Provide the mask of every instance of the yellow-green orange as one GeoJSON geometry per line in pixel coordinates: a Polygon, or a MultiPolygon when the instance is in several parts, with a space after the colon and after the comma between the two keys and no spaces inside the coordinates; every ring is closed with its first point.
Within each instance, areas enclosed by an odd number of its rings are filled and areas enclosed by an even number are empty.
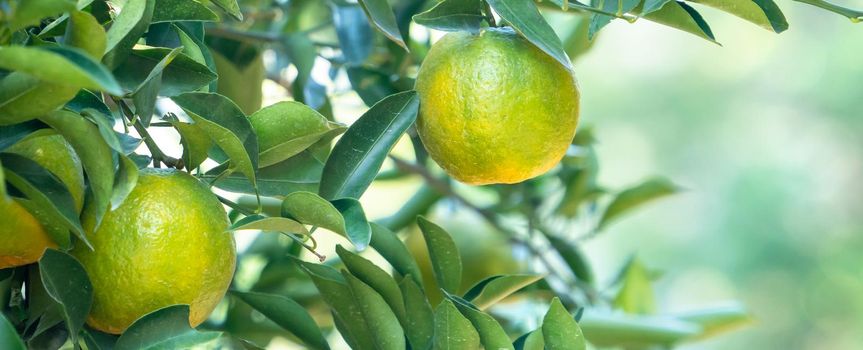
{"type": "Polygon", "coordinates": [[[177,304],[189,304],[191,309],[190,324],[196,326],[205,320],[225,293],[233,274],[236,257],[234,240],[228,229],[229,221],[222,205],[208,187],[190,175],[176,170],[147,169],[140,171],[137,185],[121,205],[116,209],[107,213],[96,231],[87,235],[95,250],[79,246],[72,251],[84,266],[93,284],[94,300],[87,322],[91,327],[105,332],[117,334],[122,332],[141,316],[161,308],[177,304]]]}
{"type": "Polygon", "coordinates": [[[417,123],[418,133],[432,158],[455,179],[470,184],[515,183],[537,176],[549,170],[563,157],[574,135],[578,120],[579,108],[579,92],[572,72],[509,29],[490,28],[476,34],[461,32],[450,33],[434,44],[424,61],[417,77],[416,86],[421,104],[417,123]]]}
{"type": "MultiPolygon", "coordinates": [[[[40,258],[45,248],[56,246],[38,220],[18,202],[22,199],[0,198],[0,246],[0,269],[32,263],[40,258]]],[[[83,203],[84,189],[84,177],[80,161],[70,145],[60,136],[55,134],[49,135],[38,133],[24,139],[7,149],[6,152],[18,154],[34,161],[55,175],[67,188],[73,198],[76,208],[79,212],[83,203]]]]}

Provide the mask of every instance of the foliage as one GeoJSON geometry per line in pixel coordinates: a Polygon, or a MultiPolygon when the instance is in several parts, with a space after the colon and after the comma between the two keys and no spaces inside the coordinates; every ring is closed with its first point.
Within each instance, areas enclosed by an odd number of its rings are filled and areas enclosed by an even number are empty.
{"type": "MultiPolygon", "coordinates": [[[[655,0],[594,1],[462,0],[426,1],[212,0],[0,0],[0,152],[31,134],[51,129],[65,138],[80,159],[88,181],[83,212],[78,216],[69,189],[53,174],[32,160],[5,151],[0,157],[0,200],[20,200],[47,227],[62,227],[50,236],[63,250],[47,250],[39,263],[0,270],[0,347],[9,349],[75,347],[133,349],[177,348],[203,344],[252,349],[280,336],[319,350],[335,347],[335,332],[352,348],[525,348],[582,349],[586,346],[665,347],[702,338],[748,320],[744,310],[704,310],[678,316],[656,311],[651,286],[655,274],[637,259],[629,261],[610,285],[601,285],[578,246],[631,210],[679,189],[667,180],[653,179],[616,192],[596,184],[598,167],[590,129],[582,127],[560,165],[547,174],[519,184],[467,188],[455,184],[430,162],[413,126],[421,102],[412,90],[415,73],[431,43],[426,29],[478,32],[489,26],[509,26],[568,70],[604,26],[616,20],[650,20],[716,43],[716,36],[697,6],[713,7],[777,33],[788,28],[787,20],[773,0],[695,1],[655,0]],[[96,229],[107,211],[118,207],[135,186],[138,170],[149,166],[181,168],[238,199],[219,198],[232,210],[233,230],[264,230],[240,256],[240,272],[259,267],[255,273],[238,274],[220,312],[198,330],[188,327],[189,306],[173,306],[144,315],[120,338],[98,332],[83,324],[92,302],[92,284],[79,263],[65,252],[70,244],[87,246],[86,233],[96,229]],[[529,256],[529,270],[488,277],[471,286],[461,285],[462,259],[448,230],[419,215],[432,211],[440,200],[477,215],[529,256]],[[425,183],[399,212],[371,223],[359,198],[373,183],[419,177],[425,183]],[[346,129],[335,121],[333,82],[344,77],[369,109],[346,129]],[[397,234],[417,222],[427,244],[437,285],[424,285],[419,267],[397,234]],[[283,140],[261,137],[265,132],[258,121],[283,113],[307,125],[283,140]],[[260,84],[264,78],[285,88],[295,102],[287,112],[283,104],[261,108],[260,84]],[[344,235],[355,249],[337,248],[338,258],[325,259],[317,252],[319,229],[344,235]],[[175,158],[163,150],[167,139],[154,136],[156,129],[177,132],[183,155],[175,158]],[[409,158],[391,151],[402,138],[410,141],[414,152],[409,158]],[[380,265],[357,253],[371,247],[388,263],[380,265]],[[431,288],[441,289],[445,298],[434,306],[426,296],[431,288]],[[301,260],[304,250],[320,256],[321,264],[301,260]],[[550,26],[547,18],[562,18],[573,26],[550,26]],[[517,319],[499,311],[521,307],[517,319]],[[325,63],[330,75],[312,74],[325,63]],[[491,204],[476,199],[483,196],[494,198],[491,204]]],[[[860,21],[863,13],[820,0],[797,0],[860,21]]]]}

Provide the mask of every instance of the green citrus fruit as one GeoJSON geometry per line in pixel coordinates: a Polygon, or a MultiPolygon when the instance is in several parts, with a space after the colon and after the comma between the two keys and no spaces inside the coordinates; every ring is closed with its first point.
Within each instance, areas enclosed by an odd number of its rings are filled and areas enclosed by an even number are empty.
{"type": "MultiPolygon", "coordinates": [[[[38,220],[19,203],[19,199],[5,198],[0,198],[0,234],[0,269],[33,263],[40,258],[45,248],[56,246],[38,220]]],[[[71,147],[62,136],[54,134],[46,135],[40,131],[7,148],[6,152],[18,154],[34,161],[52,173],[65,184],[75,202],[76,210],[80,212],[83,203],[84,189],[84,177],[82,167],[79,159],[71,147]]]]}
{"type": "Polygon", "coordinates": [[[572,72],[509,29],[489,28],[478,34],[463,32],[449,33],[432,46],[419,71],[416,84],[421,104],[417,124],[418,133],[432,158],[455,179],[470,184],[517,183],[548,171],[563,157],[575,133],[579,112],[579,91],[572,72]]]}
{"type": "Polygon", "coordinates": [[[175,304],[189,304],[191,309],[190,324],[196,326],[205,320],[226,292],[232,278],[236,257],[233,236],[227,231],[229,222],[223,206],[205,184],[188,174],[172,169],[147,169],[140,171],[137,185],[121,205],[105,215],[98,229],[87,236],[94,250],[79,245],[72,251],[85,268],[93,284],[94,300],[87,322],[95,329],[114,334],[121,333],[137,319],[150,312],[175,304]]]}
{"type": "MultiPolygon", "coordinates": [[[[476,283],[488,277],[503,274],[514,274],[524,270],[523,266],[513,255],[512,248],[505,236],[476,216],[462,213],[440,213],[432,216],[430,220],[438,224],[450,234],[459,250],[459,254],[462,261],[462,271],[461,292],[466,291],[476,283]]],[[[435,304],[441,300],[442,296],[436,282],[426,244],[421,232],[415,226],[407,236],[405,242],[411,254],[417,261],[429,299],[435,304]]]]}

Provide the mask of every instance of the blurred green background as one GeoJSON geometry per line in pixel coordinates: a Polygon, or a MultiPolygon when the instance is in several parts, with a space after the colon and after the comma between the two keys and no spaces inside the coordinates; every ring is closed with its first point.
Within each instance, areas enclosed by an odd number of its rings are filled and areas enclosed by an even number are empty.
{"type": "Polygon", "coordinates": [[[600,182],[612,188],[626,186],[656,173],[670,177],[688,190],[645,209],[618,223],[584,247],[601,276],[609,278],[629,254],[636,253],[650,267],[665,272],[657,287],[661,310],[680,311],[714,304],[717,300],[740,299],[752,310],[757,322],[748,328],[682,348],[692,349],[863,349],[863,200],[863,137],[863,28],[833,14],[789,2],[781,4],[792,26],[779,36],[707,8],[703,11],[723,47],[646,21],[633,24],[617,21],[602,31],[593,49],[575,63],[583,94],[582,125],[593,125],[599,141],[600,182]]]}

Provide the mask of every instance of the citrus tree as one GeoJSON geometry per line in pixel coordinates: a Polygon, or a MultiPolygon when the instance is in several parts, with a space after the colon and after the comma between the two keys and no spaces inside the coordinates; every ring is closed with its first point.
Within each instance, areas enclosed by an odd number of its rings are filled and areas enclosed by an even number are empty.
{"type": "MultiPolygon", "coordinates": [[[[780,34],[789,24],[773,0],[627,0],[615,1],[443,0],[281,0],[0,0],[0,339],[1,349],[90,349],[259,348],[278,340],[309,348],[404,349],[505,349],[666,348],[711,336],[750,319],[741,306],[673,314],[657,310],[651,285],[658,275],[635,257],[623,263],[617,276],[595,276],[579,245],[640,205],[680,191],[672,182],[658,176],[625,189],[609,189],[597,183],[598,165],[591,128],[578,125],[580,100],[572,62],[589,48],[603,27],[614,21],[652,21],[716,43],[716,37],[698,7],[712,7],[780,34]],[[410,180],[422,182],[408,201],[390,216],[370,221],[360,199],[372,184],[410,180]],[[346,95],[358,96],[368,108],[353,122],[335,112],[346,95]],[[233,236],[240,231],[257,231],[254,241],[238,249],[233,236]],[[262,85],[284,93],[265,107],[262,85]]],[[[796,0],[859,21],[863,13],[821,0],[796,0]]]]}

